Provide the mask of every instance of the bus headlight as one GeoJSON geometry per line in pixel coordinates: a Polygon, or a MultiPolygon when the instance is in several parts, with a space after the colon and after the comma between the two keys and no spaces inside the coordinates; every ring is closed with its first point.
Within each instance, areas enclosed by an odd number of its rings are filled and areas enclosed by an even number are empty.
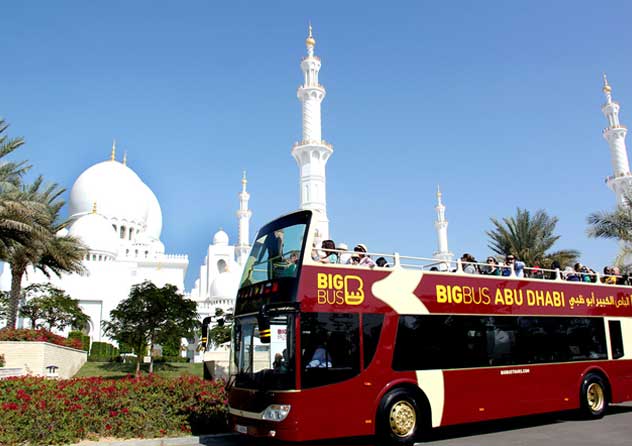
{"type": "Polygon", "coordinates": [[[274,421],[279,422],[284,420],[288,415],[290,411],[291,407],[290,405],[282,405],[274,404],[267,407],[264,412],[262,416],[263,420],[274,421]]]}

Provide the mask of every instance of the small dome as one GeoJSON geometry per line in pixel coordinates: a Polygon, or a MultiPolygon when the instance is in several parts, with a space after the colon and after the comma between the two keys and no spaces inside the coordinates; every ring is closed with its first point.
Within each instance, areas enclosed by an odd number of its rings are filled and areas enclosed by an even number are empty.
{"type": "Polygon", "coordinates": [[[211,286],[210,293],[211,299],[220,298],[227,298],[234,299],[237,292],[239,276],[238,275],[229,271],[225,271],[217,276],[217,277],[213,282],[211,286]]]}
{"type": "Polygon", "coordinates": [[[118,239],[113,227],[104,216],[95,213],[91,213],[83,216],[78,219],[73,223],[68,232],[73,237],[79,238],[90,251],[96,251],[108,253],[112,255],[116,255],[118,248],[118,239]]]}
{"type": "Polygon", "coordinates": [[[59,237],[64,237],[68,235],[69,234],[69,230],[65,227],[56,232],[56,236],[59,237]]]}
{"type": "Polygon", "coordinates": [[[151,243],[151,248],[155,254],[164,254],[165,250],[165,247],[163,243],[159,240],[153,240],[151,243]]]}
{"type": "Polygon", "coordinates": [[[229,241],[229,237],[228,237],[227,233],[220,229],[214,236],[213,239],[213,244],[216,245],[220,245],[224,246],[228,245],[229,241]]]}

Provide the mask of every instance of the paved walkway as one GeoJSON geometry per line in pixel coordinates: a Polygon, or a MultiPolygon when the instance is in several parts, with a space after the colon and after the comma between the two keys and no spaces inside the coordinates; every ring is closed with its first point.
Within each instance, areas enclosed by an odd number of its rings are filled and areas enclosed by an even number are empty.
{"type": "Polygon", "coordinates": [[[129,439],[125,440],[117,439],[94,441],[85,440],[70,446],[186,446],[201,445],[218,446],[227,444],[236,445],[242,444],[241,437],[235,434],[226,433],[224,434],[179,437],[147,439],[129,439]]]}

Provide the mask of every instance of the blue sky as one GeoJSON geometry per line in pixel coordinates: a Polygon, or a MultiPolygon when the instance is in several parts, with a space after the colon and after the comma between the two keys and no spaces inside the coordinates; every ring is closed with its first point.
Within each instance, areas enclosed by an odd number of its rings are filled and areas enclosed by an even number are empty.
{"type": "Polygon", "coordinates": [[[608,147],[600,132],[607,125],[602,112],[601,73],[607,71],[615,99],[622,104],[621,123],[632,124],[631,6],[624,2],[395,2],[370,5],[365,2],[161,2],[157,1],[55,2],[14,1],[3,5],[1,28],[0,114],[11,124],[10,135],[23,135],[28,143],[15,157],[30,159],[36,172],[69,188],[82,171],[109,156],[112,139],[128,154],[129,164],[154,191],[162,205],[164,223],[162,238],[169,252],[190,255],[187,289],[191,287],[213,234],[222,226],[235,241],[241,171],[247,169],[253,214],[251,233],[268,220],[298,207],[298,169],[289,149],[301,136],[301,113],[295,90],[303,79],[299,68],[308,20],[313,22],[317,54],[323,59],[320,80],[328,90],[322,107],[323,137],[335,146],[327,169],[328,207],[333,239],[351,244],[364,242],[370,250],[428,256],[436,249],[435,188],[440,183],[447,208],[450,249],[456,254],[471,252],[479,259],[489,254],[485,233],[491,226],[489,218],[514,215],[516,208],[543,209],[558,218],[559,249],[579,249],[584,263],[600,269],[616,255],[616,243],[586,238],[586,215],[614,207],[614,194],[607,189],[603,179],[612,173],[608,147]]]}

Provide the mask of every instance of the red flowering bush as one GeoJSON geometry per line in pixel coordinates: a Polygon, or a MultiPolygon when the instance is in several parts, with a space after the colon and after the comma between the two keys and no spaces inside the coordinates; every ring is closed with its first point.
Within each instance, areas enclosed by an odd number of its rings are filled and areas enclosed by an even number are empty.
{"type": "Polygon", "coordinates": [[[170,379],[152,375],[140,378],[108,379],[97,377],[63,380],[51,380],[33,377],[10,378],[0,381],[0,444],[16,444],[45,445],[77,442],[83,439],[96,439],[102,436],[125,438],[138,437],[145,438],[180,435],[192,433],[196,435],[224,431],[227,427],[227,404],[223,381],[205,381],[190,374],[170,379]]]}
{"type": "Polygon", "coordinates": [[[82,348],[82,343],[80,339],[68,339],[62,336],[56,335],[49,331],[44,329],[32,330],[34,329],[9,329],[5,328],[0,330],[0,341],[34,341],[47,342],[58,345],[75,348],[81,350],[82,348]]]}

